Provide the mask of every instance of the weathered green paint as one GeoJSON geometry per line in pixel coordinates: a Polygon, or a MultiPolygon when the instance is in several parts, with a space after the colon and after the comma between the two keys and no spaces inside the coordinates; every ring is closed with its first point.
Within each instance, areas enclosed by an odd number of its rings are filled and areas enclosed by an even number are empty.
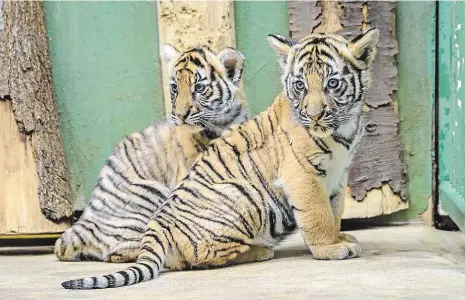
{"type": "Polygon", "coordinates": [[[45,2],[46,17],[51,53],[53,77],[61,123],[61,130],[73,194],[77,198],[76,208],[81,209],[88,198],[104,161],[111,153],[117,141],[127,134],[141,129],[162,116],[164,112],[162,96],[158,49],[156,6],[154,2],[45,2]]]}
{"type": "Polygon", "coordinates": [[[256,114],[262,111],[273,102],[278,93],[282,91],[282,86],[280,82],[280,69],[274,52],[269,45],[267,41],[267,35],[273,33],[289,37],[289,27],[288,6],[287,1],[238,1],[234,3],[236,31],[236,45],[246,58],[244,76],[245,89],[247,102],[249,106],[251,114],[256,114]]]}
{"type": "Polygon", "coordinates": [[[397,96],[398,100],[398,109],[400,122],[399,127],[400,133],[404,147],[404,158],[407,165],[408,178],[409,208],[408,210],[395,213],[388,217],[389,221],[405,221],[414,219],[426,210],[428,205],[428,200],[432,195],[432,162],[433,156],[432,145],[435,93],[435,37],[436,3],[432,1],[399,1],[397,4],[396,19],[397,37],[399,45],[398,63],[399,79],[397,96]]]}
{"type": "Polygon", "coordinates": [[[441,203],[460,228],[465,231],[465,106],[465,79],[465,3],[460,1],[452,1],[450,2],[440,2],[439,7],[439,101],[439,165],[440,199],[441,203]]]}
{"type": "Polygon", "coordinates": [[[459,228],[460,228],[462,232],[465,232],[465,198],[462,194],[458,193],[458,189],[454,187],[447,181],[443,181],[445,182],[441,182],[439,191],[440,191],[441,204],[448,214],[454,221],[459,228]]]}

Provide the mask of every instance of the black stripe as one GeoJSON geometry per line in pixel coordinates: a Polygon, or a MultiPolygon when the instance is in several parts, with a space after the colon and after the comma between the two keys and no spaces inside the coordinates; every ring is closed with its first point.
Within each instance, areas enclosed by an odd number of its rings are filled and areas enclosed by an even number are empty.
{"type": "MultiPolygon", "coordinates": [[[[133,185],[147,190],[151,193],[159,197],[159,198],[163,198],[167,197],[160,192],[160,191],[155,188],[145,184],[141,184],[133,182],[133,181],[128,178],[123,174],[121,172],[117,171],[117,169],[114,165],[113,161],[109,160],[107,165],[112,171],[127,183],[130,185],[133,185]]],[[[113,180],[112,179],[112,183],[116,186],[117,186],[113,180]]],[[[153,203],[151,204],[156,204],[151,201],[147,199],[147,201],[153,203]]],[[[121,184],[117,185],[121,187],[121,184]]],[[[135,192],[130,191],[134,194],[135,192]]]]}
{"type": "Polygon", "coordinates": [[[130,279],[129,276],[126,271],[119,271],[115,273],[118,274],[122,275],[124,279],[124,283],[123,284],[124,286],[128,285],[130,279]]]}
{"type": "Polygon", "coordinates": [[[293,154],[297,161],[300,165],[301,167],[305,169],[305,165],[300,159],[292,146],[292,143],[287,132],[283,130],[284,135],[286,138],[289,146],[293,154]]]}
{"type": "MultiPolygon", "coordinates": [[[[209,229],[206,227],[204,227],[197,223],[196,226],[200,228],[206,232],[210,234],[213,239],[214,240],[218,242],[229,242],[234,241],[240,243],[245,244],[244,241],[240,240],[237,239],[230,236],[224,236],[218,235],[213,231],[209,229]]],[[[242,217],[242,215],[238,214],[239,217],[242,217]]],[[[211,202],[212,202],[209,198],[208,200],[211,202]]],[[[230,213],[231,213],[231,211],[227,212],[230,213]]],[[[176,247],[179,249],[179,246],[176,247]]],[[[178,221],[176,218],[176,222],[178,221]]],[[[197,258],[197,253],[196,256],[197,258]]]]}
{"type": "Polygon", "coordinates": [[[102,276],[107,280],[108,284],[108,286],[113,287],[111,286],[115,286],[115,279],[113,275],[104,275],[106,276],[102,276]]]}
{"type": "MultiPolygon", "coordinates": [[[[105,204],[105,208],[109,208],[111,210],[117,210],[123,214],[127,214],[129,211],[132,215],[133,214],[141,216],[145,218],[145,222],[150,219],[150,216],[138,211],[128,209],[131,207],[127,207],[125,202],[122,203],[126,206],[122,207],[113,201],[110,201],[94,194],[91,198],[97,200],[99,200],[104,206],[105,204]]],[[[99,186],[100,190],[103,187],[99,186]]],[[[103,190],[100,192],[105,193],[103,190]]],[[[142,207],[139,208],[143,209],[142,207]]]]}
{"type": "Polygon", "coordinates": [[[248,135],[241,130],[242,128],[241,129],[242,125],[237,131],[241,137],[245,140],[246,144],[246,149],[249,150],[251,149],[250,144],[249,138],[248,135]]]}
{"type": "Polygon", "coordinates": [[[273,122],[272,122],[270,113],[267,115],[271,130],[271,134],[272,132],[273,134],[275,129],[274,128],[273,122]]]}
{"type": "MultiPolygon", "coordinates": [[[[145,230],[139,227],[129,226],[124,226],[120,225],[116,226],[111,224],[109,224],[104,221],[106,219],[99,220],[99,222],[104,226],[109,227],[115,229],[124,229],[134,231],[141,233],[144,233],[145,231],[145,230]]],[[[95,225],[96,227],[97,225],[97,224],[90,220],[87,220],[87,222],[95,225]]]]}
{"type": "Polygon", "coordinates": [[[340,87],[336,90],[334,92],[342,96],[345,94],[348,88],[348,85],[345,78],[344,80],[340,85],[340,87]],[[342,87],[342,91],[341,89],[342,87]]]}
{"type": "Polygon", "coordinates": [[[142,270],[138,267],[135,266],[131,268],[136,272],[138,276],[136,280],[136,283],[142,282],[144,278],[142,270]]]}
{"type": "MultiPolygon", "coordinates": [[[[226,206],[229,210],[230,211],[225,211],[219,206],[215,207],[216,210],[220,210],[224,214],[229,214],[233,212],[236,216],[236,217],[240,219],[244,226],[250,226],[244,219],[242,214],[236,210],[234,206],[229,204],[222,200],[222,204],[226,206]]],[[[229,201],[234,205],[234,201],[231,199],[225,194],[215,189],[210,186],[198,181],[197,182],[205,188],[229,201]]],[[[204,194],[200,194],[199,190],[194,191],[186,187],[179,187],[181,188],[186,192],[190,194],[191,196],[195,198],[199,198],[199,194],[200,195],[211,203],[214,203],[214,201],[210,199],[206,196],[204,194]]],[[[251,220],[254,221],[254,219],[250,211],[247,211],[251,220]]],[[[249,227],[247,231],[251,231],[253,230],[249,227]]],[[[260,214],[258,209],[256,213],[260,214]]],[[[233,185],[229,182],[227,184],[233,185]]]]}
{"type": "Polygon", "coordinates": [[[192,170],[195,174],[196,176],[193,177],[198,177],[202,179],[204,181],[211,184],[213,181],[212,177],[206,173],[204,174],[200,173],[198,169],[199,167],[197,164],[192,170]],[[208,178],[205,177],[207,176],[208,178]]]}
{"type": "Polygon", "coordinates": [[[221,150],[217,147],[219,146],[216,145],[212,146],[214,152],[216,153],[219,160],[221,164],[224,168],[227,173],[230,177],[235,178],[235,177],[231,172],[227,166],[223,158],[222,157],[221,150]]]}
{"type": "MultiPolygon", "coordinates": [[[[96,239],[98,244],[102,244],[106,249],[109,249],[110,248],[109,244],[106,243],[100,238],[96,235],[94,229],[87,226],[86,225],[88,224],[84,223],[78,223],[74,225],[77,226],[75,225],[83,227],[86,231],[87,231],[96,239]]],[[[97,230],[100,231],[100,229],[95,225],[97,230]]]]}
{"type": "Polygon", "coordinates": [[[156,233],[150,233],[155,231],[148,229],[144,236],[144,237],[148,237],[153,238],[162,249],[162,251],[164,255],[166,254],[166,250],[163,244],[156,233]]]}
{"type": "MultiPolygon", "coordinates": [[[[112,196],[116,199],[123,203],[126,207],[127,202],[120,197],[120,196],[109,190],[105,187],[102,185],[98,185],[102,192],[106,193],[112,196]]],[[[145,210],[150,212],[152,211],[152,207],[151,206],[147,207],[138,203],[132,203],[138,206],[137,207],[145,210]]],[[[116,186],[115,188],[117,188],[116,186]]]]}
{"type": "Polygon", "coordinates": [[[205,165],[219,178],[221,179],[219,180],[224,180],[223,176],[216,171],[213,167],[210,162],[205,159],[205,155],[203,158],[202,156],[201,162],[205,163],[203,164],[205,165]]]}
{"type": "MultiPolygon", "coordinates": [[[[78,228],[74,228],[74,230],[70,231],[75,234],[79,240],[81,244],[85,244],[85,242],[83,238],[80,234],[78,230],[75,230],[78,228]]],[[[71,241],[68,242],[71,242],[74,246],[74,243],[71,239],[71,241]]],[[[85,222],[84,220],[81,222],[85,222]]]]}
{"type": "MultiPolygon", "coordinates": [[[[143,185],[141,184],[132,184],[131,182],[127,182],[127,184],[120,184],[110,175],[107,176],[107,177],[113,185],[114,187],[127,194],[129,198],[133,198],[135,196],[139,198],[144,201],[148,202],[151,206],[157,206],[159,203],[159,201],[155,202],[146,196],[141,194],[136,191],[130,189],[131,186],[136,186],[141,188],[144,189],[143,185]]],[[[158,193],[160,198],[164,199],[165,198],[159,191],[158,193]]],[[[135,202],[128,199],[127,203],[135,203],[135,202]]]]}
{"type": "MultiPolygon", "coordinates": [[[[234,182],[228,182],[228,184],[235,186],[249,201],[254,207],[256,209],[259,219],[260,223],[259,224],[260,228],[262,224],[261,217],[261,211],[259,207],[255,202],[251,196],[248,192],[246,192],[244,188],[238,184],[234,182]]],[[[255,220],[254,220],[251,215],[251,220],[255,222],[255,220]]],[[[263,195],[261,195],[262,199],[261,200],[263,203],[263,195]]]]}
{"type": "MultiPolygon", "coordinates": [[[[246,228],[246,231],[242,230],[237,224],[235,224],[228,220],[223,217],[222,219],[226,220],[228,222],[220,221],[218,217],[218,215],[216,218],[212,218],[194,213],[194,211],[198,211],[196,210],[192,211],[188,211],[180,208],[178,208],[178,210],[187,214],[193,216],[199,220],[199,219],[206,220],[210,222],[220,224],[227,228],[228,227],[232,227],[239,231],[241,234],[245,235],[249,238],[253,238],[252,232],[246,228]]],[[[187,203],[182,201],[180,201],[185,205],[187,203]]],[[[196,223],[196,226],[200,226],[199,223],[196,223]]],[[[246,223],[242,222],[240,222],[244,224],[246,223]]]]}
{"type": "Polygon", "coordinates": [[[154,273],[153,267],[149,265],[142,262],[138,262],[138,264],[145,266],[149,271],[150,275],[150,279],[153,279],[155,274],[154,273]]]}
{"type": "MultiPolygon", "coordinates": [[[[171,225],[175,227],[188,239],[191,245],[194,249],[194,254],[197,259],[198,257],[198,247],[196,242],[197,241],[193,239],[190,234],[189,234],[180,227],[179,224],[180,224],[186,229],[193,235],[200,239],[203,237],[198,237],[197,234],[195,234],[189,226],[179,219],[176,219],[171,225]]],[[[174,219],[174,216],[170,216],[173,217],[174,219]]]]}
{"type": "MultiPolygon", "coordinates": [[[[130,154],[127,146],[125,142],[123,142],[125,153],[126,151],[126,156],[133,169],[139,177],[145,179],[145,175],[144,177],[139,171],[130,154]]],[[[128,136],[126,140],[127,141],[131,144],[133,149],[131,150],[135,150],[138,148],[136,148],[132,139],[131,136],[128,136]]],[[[140,163],[138,160],[138,165],[140,165],[140,163]]]]}
{"type": "MultiPolygon", "coordinates": [[[[184,210],[178,207],[178,211],[179,210],[187,214],[193,215],[194,216],[198,219],[203,219],[208,221],[211,222],[220,224],[226,227],[233,227],[235,228],[244,235],[245,235],[249,238],[252,238],[253,236],[251,229],[248,225],[247,227],[246,224],[245,220],[241,220],[241,224],[243,224],[245,228],[245,231],[241,229],[238,225],[229,220],[224,217],[220,216],[216,216],[216,218],[209,218],[211,217],[196,214],[195,211],[199,211],[198,206],[197,209],[187,204],[192,204],[192,203],[184,201],[181,198],[179,202],[186,206],[189,206],[194,209],[190,211],[184,210]],[[225,221],[220,221],[219,219],[223,219],[225,221]]],[[[199,226],[198,222],[195,226],[199,226]]]]}
{"type": "Polygon", "coordinates": [[[322,168],[320,164],[317,164],[313,163],[313,162],[312,158],[308,158],[308,161],[313,168],[317,171],[317,175],[319,176],[323,176],[323,178],[327,174],[325,169],[322,168]]]}
{"type": "Polygon", "coordinates": [[[350,149],[351,141],[350,141],[343,137],[338,134],[334,133],[331,135],[333,139],[336,143],[343,145],[348,151],[350,149]]]}
{"type": "Polygon", "coordinates": [[[238,150],[236,146],[229,143],[225,140],[223,140],[224,143],[230,147],[231,147],[233,151],[237,157],[238,158],[236,162],[239,164],[239,170],[241,174],[241,175],[244,179],[248,179],[249,177],[245,168],[242,162],[241,158],[241,154],[238,150]]]}
{"type": "Polygon", "coordinates": [[[320,149],[326,154],[332,154],[332,152],[328,146],[326,144],[321,138],[315,137],[309,134],[310,136],[311,138],[320,149]]]}
{"type": "Polygon", "coordinates": [[[119,215],[113,213],[111,208],[108,208],[104,210],[95,207],[94,203],[90,202],[90,210],[91,210],[97,213],[101,217],[106,217],[110,216],[112,218],[116,219],[134,221],[138,221],[143,224],[145,225],[148,221],[146,219],[142,219],[132,214],[126,214],[131,216],[119,215]]]}
{"type": "MultiPolygon", "coordinates": [[[[141,251],[144,250],[148,252],[152,255],[156,257],[159,262],[154,262],[158,265],[160,265],[162,262],[162,258],[152,249],[147,245],[145,244],[141,247],[141,251]]],[[[139,258],[141,259],[146,259],[149,257],[144,257],[146,256],[139,258]]]]}
{"type": "Polygon", "coordinates": [[[257,116],[257,117],[253,119],[255,124],[256,125],[259,132],[260,132],[261,141],[263,144],[264,140],[264,134],[262,129],[261,128],[260,123],[262,122],[258,122],[258,118],[260,118],[260,116],[257,116]]]}

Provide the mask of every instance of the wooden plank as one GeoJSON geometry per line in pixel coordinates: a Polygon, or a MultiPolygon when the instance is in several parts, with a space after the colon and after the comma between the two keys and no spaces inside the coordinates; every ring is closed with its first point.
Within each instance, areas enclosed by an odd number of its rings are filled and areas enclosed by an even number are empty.
{"type": "Polygon", "coordinates": [[[463,77],[465,70],[465,39],[463,33],[465,29],[465,3],[458,1],[453,1],[445,3],[440,3],[439,8],[439,71],[439,124],[438,145],[440,194],[437,212],[439,216],[449,215],[462,230],[465,228],[465,175],[463,171],[465,167],[465,110],[464,106],[465,93],[463,77]]]}
{"type": "Polygon", "coordinates": [[[36,232],[52,226],[41,220],[44,216],[51,220],[56,221],[73,216],[73,209],[60,133],[58,114],[56,107],[49,54],[42,2],[0,1],[0,13],[3,17],[0,29],[0,99],[9,101],[2,104],[2,121],[9,130],[3,129],[2,143],[9,139],[13,144],[4,143],[5,158],[4,167],[0,171],[13,186],[3,185],[1,204],[20,216],[8,215],[6,230],[32,230],[36,232]],[[33,227],[34,221],[38,222],[39,227],[33,227]],[[20,219],[26,223],[17,223],[20,219]],[[19,167],[18,173],[13,169],[19,167]],[[23,176],[31,181],[24,180],[23,176]],[[9,133],[14,135],[9,137],[9,133]]]}
{"type": "Polygon", "coordinates": [[[318,1],[298,2],[290,1],[289,9],[291,38],[299,39],[313,32],[335,32],[342,35],[348,39],[352,39],[370,26],[378,28],[380,32],[380,41],[378,45],[378,54],[373,69],[373,80],[372,87],[367,95],[364,113],[365,127],[365,134],[360,142],[349,171],[349,184],[346,192],[345,211],[343,218],[369,217],[390,213],[407,208],[407,186],[406,167],[402,159],[402,146],[398,131],[397,104],[395,94],[397,87],[397,70],[395,56],[398,51],[397,42],[395,38],[395,2],[361,1],[318,1]]]}
{"type": "Polygon", "coordinates": [[[34,233],[47,233],[62,232],[68,228],[68,222],[55,223],[45,218],[41,211],[39,203],[39,196],[37,192],[39,183],[32,145],[31,137],[21,132],[18,127],[15,119],[10,101],[0,101],[0,235],[15,235],[23,233],[29,234],[34,233]]]}
{"type": "MultiPolygon", "coordinates": [[[[188,48],[203,44],[208,45],[212,50],[217,51],[225,47],[236,47],[235,37],[234,12],[233,2],[229,0],[213,1],[186,1],[158,0],[158,20],[160,52],[164,44],[168,43],[174,46],[180,51],[184,51],[188,48]]],[[[163,59],[161,59],[163,84],[166,116],[171,112],[171,106],[169,92],[167,83],[167,71],[163,59]]]]}
{"type": "Polygon", "coordinates": [[[165,116],[159,56],[156,2],[142,1],[45,1],[44,5],[53,72],[53,79],[57,105],[59,110],[64,149],[75,210],[82,211],[87,205],[99,174],[106,159],[111,155],[115,146],[124,136],[140,130],[165,116]]]}
{"type": "Polygon", "coordinates": [[[454,221],[459,228],[465,233],[465,197],[458,192],[457,188],[453,186],[448,182],[442,182],[440,185],[440,196],[444,207],[450,216],[454,221]]]}
{"type": "Polygon", "coordinates": [[[283,34],[289,32],[288,2],[284,1],[234,1],[235,24],[236,44],[241,53],[245,56],[245,68],[242,76],[247,98],[247,107],[251,117],[261,112],[271,105],[275,98],[282,90],[282,85],[280,81],[281,71],[279,65],[276,60],[276,54],[270,47],[266,40],[268,34],[273,33],[283,34]]]}
{"type": "Polygon", "coordinates": [[[392,220],[416,220],[428,207],[428,200],[432,197],[435,202],[433,182],[434,141],[432,139],[434,135],[435,94],[436,44],[436,20],[436,1],[398,1],[396,5],[396,38],[399,44],[399,52],[396,57],[399,75],[398,89],[396,93],[397,103],[400,118],[399,131],[403,146],[403,159],[407,166],[409,209],[393,216],[392,220]]]}

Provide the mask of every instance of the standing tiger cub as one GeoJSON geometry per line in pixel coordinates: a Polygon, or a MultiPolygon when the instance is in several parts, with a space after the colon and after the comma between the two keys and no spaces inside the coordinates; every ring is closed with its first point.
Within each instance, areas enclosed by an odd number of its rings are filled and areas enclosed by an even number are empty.
{"type": "Polygon", "coordinates": [[[228,48],[216,54],[205,46],[196,48],[180,53],[171,46],[165,44],[162,54],[170,71],[170,91],[173,109],[171,119],[149,127],[140,132],[134,133],[120,141],[113,153],[105,163],[91,196],[90,203],[79,220],[58,239],[55,245],[55,254],[61,261],[75,261],[85,257],[111,262],[127,262],[136,260],[141,244],[141,239],[152,214],[166,199],[172,189],[186,175],[187,171],[199,154],[213,138],[218,137],[222,131],[246,120],[247,112],[239,88],[244,60],[242,55],[234,49],[228,48]]]}
{"type": "Polygon", "coordinates": [[[269,37],[270,44],[278,54],[283,71],[282,81],[284,90],[269,108],[253,119],[224,133],[222,138],[215,140],[193,165],[187,176],[174,190],[149,223],[136,264],[126,270],[103,276],[73,280],[62,283],[63,287],[70,289],[88,289],[126,286],[158,277],[162,265],[175,269],[221,266],[272,259],[273,247],[297,228],[300,232],[315,258],[336,260],[357,257],[361,251],[354,237],[339,232],[343,205],[342,191],[347,181],[347,169],[356,145],[362,134],[362,109],[370,78],[370,68],[375,56],[379,33],[376,29],[370,29],[350,42],[335,34],[313,34],[295,43],[275,34],[269,37]]]}

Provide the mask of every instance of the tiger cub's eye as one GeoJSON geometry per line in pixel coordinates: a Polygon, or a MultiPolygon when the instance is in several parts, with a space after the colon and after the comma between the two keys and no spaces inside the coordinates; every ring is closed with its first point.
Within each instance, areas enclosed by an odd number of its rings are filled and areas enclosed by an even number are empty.
{"type": "Polygon", "coordinates": [[[303,81],[299,80],[294,83],[294,87],[297,91],[301,92],[305,90],[305,83],[303,81]]]}
{"type": "Polygon", "coordinates": [[[170,86],[170,88],[173,93],[177,93],[178,91],[178,87],[176,83],[172,83],[170,86]]]}
{"type": "Polygon", "coordinates": [[[204,90],[205,92],[206,86],[202,84],[196,84],[194,87],[194,91],[197,93],[202,93],[204,90]]]}
{"type": "Polygon", "coordinates": [[[338,87],[340,82],[338,79],[332,78],[328,81],[327,85],[328,87],[329,88],[334,89],[338,87]]]}

